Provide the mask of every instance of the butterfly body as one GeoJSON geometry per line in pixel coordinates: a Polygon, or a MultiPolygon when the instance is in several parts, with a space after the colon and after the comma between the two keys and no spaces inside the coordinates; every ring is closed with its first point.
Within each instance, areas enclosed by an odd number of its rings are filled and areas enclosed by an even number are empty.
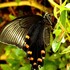
{"type": "Polygon", "coordinates": [[[10,44],[16,45],[17,46],[21,48],[27,53],[27,57],[30,61],[30,62],[32,65],[32,70],[39,70],[37,69],[41,66],[43,66],[43,62],[45,57],[45,53],[46,54],[44,45],[49,43],[49,36],[50,30],[49,32],[50,29],[49,24],[50,24],[47,19],[44,18],[40,16],[34,15],[32,16],[27,16],[19,18],[15,20],[14,20],[7,25],[2,31],[0,35],[0,41],[10,44]]]}

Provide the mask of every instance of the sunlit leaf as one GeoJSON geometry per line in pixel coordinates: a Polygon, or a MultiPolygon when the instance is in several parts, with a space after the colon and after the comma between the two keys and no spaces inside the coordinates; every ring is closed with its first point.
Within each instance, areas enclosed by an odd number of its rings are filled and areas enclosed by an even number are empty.
{"type": "MultiPolygon", "coordinates": [[[[70,52],[68,53],[66,53],[65,57],[66,59],[70,59],[70,52]]],[[[62,54],[62,53],[61,52],[61,54],[62,54]]]]}
{"type": "Polygon", "coordinates": [[[26,56],[26,53],[22,51],[24,50],[22,50],[18,48],[16,49],[14,49],[14,53],[18,56],[23,56],[21,55],[26,56]]]}
{"type": "Polygon", "coordinates": [[[11,14],[9,16],[11,20],[14,20],[16,17],[11,14]]]}
{"type": "Polygon", "coordinates": [[[13,59],[7,59],[7,62],[10,63],[15,66],[19,64],[20,64],[19,60],[15,59],[17,60],[13,59]]]}
{"type": "Polygon", "coordinates": [[[66,64],[64,63],[66,62],[61,61],[60,65],[59,63],[59,68],[64,68],[66,64]]]}
{"type": "Polygon", "coordinates": [[[30,66],[31,68],[31,66],[27,64],[23,67],[20,67],[19,70],[31,70],[30,66]]]}
{"type": "Polygon", "coordinates": [[[69,9],[70,9],[70,3],[68,3],[68,5],[67,3],[65,7],[69,9]]]}
{"type": "Polygon", "coordinates": [[[65,27],[66,20],[67,16],[67,11],[65,10],[64,9],[61,13],[60,17],[60,21],[63,26],[65,27]]]}
{"type": "Polygon", "coordinates": [[[70,70],[70,63],[68,63],[66,67],[67,70],[70,70]]]}
{"type": "Polygon", "coordinates": [[[70,32],[70,27],[67,27],[67,30],[69,34],[70,32]]]}
{"type": "Polygon", "coordinates": [[[57,66],[56,65],[53,61],[45,60],[44,66],[44,70],[57,70],[57,66]]]}
{"type": "Polygon", "coordinates": [[[57,52],[57,51],[59,48],[61,44],[61,40],[59,41],[58,42],[58,37],[56,37],[53,42],[52,44],[52,48],[53,52],[57,52]]]}
{"type": "Polygon", "coordinates": [[[12,70],[12,69],[9,65],[5,64],[1,65],[2,69],[5,70],[12,70]]]}
{"type": "Polygon", "coordinates": [[[55,33],[56,37],[60,35],[61,31],[61,29],[55,29],[53,33],[54,35],[55,33]]]}
{"type": "Polygon", "coordinates": [[[57,14],[56,9],[58,8],[54,7],[54,15],[57,19],[57,14]]]}
{"type": "Polygon", "coordinates": [[[69,46],[60,53],[63,54],[70,53],[70,46],[69,46]]]}
{"type": "Polygon", "coordinates": [[[65,38],[63,37],[61,41],[61,43],[65,43],[65,38]]]}
{"type": "Polygon", "coordinates": [[[62,3],[62,7],[63,5],[64,7],[67,2],[67,0],[63,0],[65,1],[62,3]]]}
{"type": "Polygon", "coordinates": [[[8,64],[12,67],[13,70],[17,70],[20,66],[20,61],[16,59],[7,59],[8,64]]]}
{"type": "Polygon", "coordinates": [[[3,48],[6,50],[4,51],[9,51],[14,48],[14,49],[18,47],[10,45],[9,45],[6,46],[8,47],[3,48]]]}
{"type": "Polygon", "coordinates": [[[44,67],[40,67],[42,68],[39,68],[39,70],[44,70],[44,67]]]}
{"type": "Polygon", "coordinates": [[[58,53],[56,54],[54,54],[49,57],[49,59],[53,61],[54,60],[60,58],[60,54],[58,53]]]}

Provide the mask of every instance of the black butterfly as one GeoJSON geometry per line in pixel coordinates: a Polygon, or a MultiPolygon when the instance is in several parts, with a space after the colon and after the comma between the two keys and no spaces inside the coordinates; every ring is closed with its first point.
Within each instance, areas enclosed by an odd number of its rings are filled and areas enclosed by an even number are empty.
{"type": "Polygon", "coordinates": [[[7,25],[5,27],[2,31],[0,35],[0,41],[6,43],[18,46],[18,47],[23,49],[27,54],[27,58],[29,59],[32,66],[32,70],[39,70],[37,69],[41,66],[43,66],[43,62],[45,57],[46,52],[45,51],[45,46],[44,48],[45,44],[47,47],[49,44],[49,39],[51,27],[51,22],[49,18],[48,13],[47,15],[43,17],[41,16],[36,15],[28,16],[21,17],[14,20],[7,25]]]}

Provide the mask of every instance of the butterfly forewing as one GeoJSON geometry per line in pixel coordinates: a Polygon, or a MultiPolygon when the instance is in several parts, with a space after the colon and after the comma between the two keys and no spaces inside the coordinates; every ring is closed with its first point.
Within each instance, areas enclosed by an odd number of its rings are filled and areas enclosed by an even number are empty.
{"type": "Polygon", "coordinates": [[[0,41],[10,44],[17,45],[15,46],[23,47],[24,41],[25,39],[24,38],[28,31],[28,30],[32,24],[33,25],[35,23],[36,23],[42,18],[38,16],[25,16],[27,17],[22,17],[14,20],[7,25],[3,30],[0,36],[0,41]]]}

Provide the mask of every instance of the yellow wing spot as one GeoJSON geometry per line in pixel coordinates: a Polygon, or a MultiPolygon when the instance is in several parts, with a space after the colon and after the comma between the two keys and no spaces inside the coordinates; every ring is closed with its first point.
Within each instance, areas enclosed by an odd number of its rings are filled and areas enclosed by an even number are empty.
{"type": "Polygon", "coordinates": [[[38,62],[42,62],[42,59],[40,58],[37,59],[38,62]]]}
{"type": "Polygon", "coordinates": [[[32,57],[30,57],[29,60],[33,61],[35,59],[32,57]]]}
{"type": "Polygon", "coordinates": [[[28,35],[26,35],[25,38],[28,39],[31,37],[28,35]]]}
{"type": "Polygon", "coordinates": [[[31,55],[32,53],[32,51],[26,51],[28,52],[26,53],[31,55]]]}
{"type": "Polygon", "coordinates": [[[29,46],[27,43],[25,46],[28,50],[29,46]]]}
{"type": "Polygon", "coordinates": [[[45,54],[45,51],[43,50],[41,50],[41,54],[45,54]]]}
{"type": "Polygon", "coordinates": [[[45,59],[45,57],[42,57],[42,59],[45,59]]]}
{"type": "Polygon", "coordinates": [[[38,68],[42,67],[40,66],[42,65],[38,65],[38,68]]]}
{"type": "Polygon", "coordinates": [[[37,65],[36,61],[35,63],[34,61],[33,65],[37,65]]]}

